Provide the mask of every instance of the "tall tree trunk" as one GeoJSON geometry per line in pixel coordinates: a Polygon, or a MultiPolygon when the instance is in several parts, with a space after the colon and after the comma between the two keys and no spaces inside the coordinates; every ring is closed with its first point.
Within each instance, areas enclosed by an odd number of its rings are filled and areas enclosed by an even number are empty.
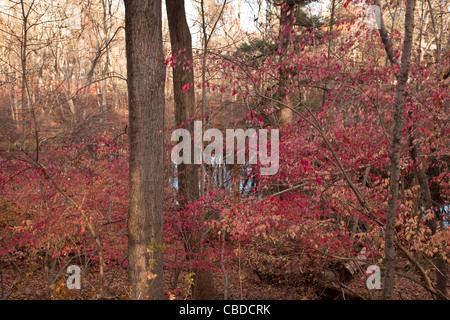
{"type": "MultiPolygon", "coordinates": [[[[193,67],[188,66],[193,60],[191,34],[186,19],[184,4],[184,0],[167,0],[166,4],[171,44],[172,53],[176,55],[177,64],[173,68],[173,78],[175,109],[175,122],[177,127],[182,125],[190,131],[193,137],[193,122],[188,124],[187,121],[191,119],[195,111],[195,93],[194,88],[190,88],[184,93],[182,89],[184,85],[190,85],[194,83],[194,76],[193,67]]],[[[182,201],[196,201],[199,197],[199,192],[198,165],[193,164],[187,165],[181,163],[178,167],[178,198],[182,201]]],[[[195,276],[193,294],[193,299],[216,299],[216,294],[212,274],[210,271],[204,271],[196,269],[195,276]]],[[[192,239],[187,247],[194,251],[194,256],[200,243],[194,243],[198,237],[192,235],[187,238],[192,239]]],[[[182,203],[180,209],[183,210],[186,204],[182,203]]],[[[191,160],[193,157],[193,151],[192,149],[191,160]]]]}
{"type": "Polygon", "coordinates": [[[22,119],[23,123],[22,127],[23,133],[23,146],[24,148],[26,143],[27,129],[27,104],[29,103],[28,99],[27,90],[28,92],[27,83],[27,72],[28,42],[28,33],[29,27],[28,20],[29,14],[31,10],[31,5],[28,11],[25,10],[25,4],[23,0],[20,1],[21,7],[22,17],[22,38],[20,39],[21,47],[20,55],[22,76],[21,74],[22,81],[21,86],[21,97],[22,119]]]}
{"type": "MultiPolygon", "coordinates": [[[[105,54],[106,58],[104,66],[102,70],[102,111],[101,109],[102,115],[102,121],[106,126],[107,120],[107,81],[106,79],[108,72],[110,61],[110,52],[109,45],[106,45],[105,50],[105,54]]],[[[112,3],[110,2],[106,3],[106,1],[102,0],[103,12],[103,30],[105,37],[105,44],[110,38],[111,20],[111,16],[108,16],[108,12],[111,13],[111,9],[112,3]]]]}
{"type": "Polygon", "coordinates": [[[16,127],[18,126],[19,116],[19,112],[18,110],[19,108],[17,104],[17,95],[15,83],[14,78],[16,77],[11,77],[10,92],[10,97],[11,115],[13,120],[16,127]]]}
{"type": "MultiPolygon", "coordinates": [[[[280,66],[279,95],[279,100],[285,105],[291,105],[288,93],[287,92],[289,83],[291,80],[291,74],[290,70],[284,68],[287,66],[282,61],[287,58],[287,52],[291,45],[291,31],[293,27],[295,19],[294,7],[295,5],[293,0],[286,0],[281,7],[279,37],[280,45],[280,66]]],[[[280,105],[280,125],[284,125],[291,122],[293,117],[293,113],[291,109],[280,105]]]]}
{"type": "MultiPolygon", "coordinates": [[[[394,120],[393,137],[391,147],[390,160],[391,158],[390,196],[386,216],[385,246],[386,269],[383,296],[384,299],[392,299],[392,295],[394,282],[395,265],[396,263],[394,241],[395,235],[395,223],[398,204],[398,196],[400,172],[400,156],[402,144],[402,135],[404,123],[404,100],[409,71],[411,56],[414,25],[414,20],[415,0],[407,0],[405,20],[405,31],[403,43],[403,50],[401,60],[400,74],[397,79],[396,98],[394,109],[394,120]]],[[[392,48],[386,48],[390,61],[395,63],[391,53],[392,48]]],[[[384,42],[385,38],[384,33],[380,28],[380,34],[384,42]]]]}
{"type": "MultiPolygon", "coordinates": [[[[187,123],[193,116],[195,112],[195,93],[194,88],[190,88],[184,92],[182,89],[184,85],[190,85],[194,83],[193,58],[191,36],[189,28],[186,19],[184,7],[184,0],[168,0],[166,4],[172,53],[176,55],[176,66],[173,67],[173,79],[175,110],[175,123],[176,127],[181,125],[190,131],[192,137],[193,135],[193,121],[187,123]]],[[[178,194],[187,200],[197,200],[199,197],[198,165],[192,164],[187,166],[183,163],[178,166],[178,194]]]]}
{"type": "Polygon", "coordinates": [[[128,278],[133,299],[164,299],[163,280],[163,257],[162,246],[163,242],[164,168],[164,107],[165,67],[163,62],[161,0],[125,0],[125,19],[129,110],[130,140],[130,197],[128,217],[128,278]]]}
{"type": "MultiPolygon", "coordinates": [[[[330,67],[331,57],[331,50],[333,38],[334,17],[335,15],[335,0],[332,0],[331,7],[330,28],[330,38],[328,43],[327,62],[327,71],[328,71],[330,67]]],[[[328,98],[328,89],[327,91],[328,83],[328,78],[327,78],[324,85],[325,89],[323,92],[322,103],[322,105],[325,105],[325,103],[328,98]]]]}

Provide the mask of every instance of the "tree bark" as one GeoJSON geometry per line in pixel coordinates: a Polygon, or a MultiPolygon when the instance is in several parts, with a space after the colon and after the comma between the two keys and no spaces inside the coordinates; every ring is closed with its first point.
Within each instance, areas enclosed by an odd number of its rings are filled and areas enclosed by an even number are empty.
{"type": "MultiPolygon", "coordinates": [[[[169,28],[172,53],[176,55],[176,66],[173,67],[173,79],[175,111],[175,127],[182,126],[190,131],[193,138],[193,123],[192,118],[195,112],[195,90],[190,85],[194,83],[194,74],[192,62],[193,62],[192,43],[190,31],[186,19],[184,5],[184,0],[168,0],[166,4],[169,28]],[[183,93],[183,85],[189,85],[190,88],[183,93]]],[[[183,163],[178,166],[178,193],[180,197],[186,200],[197,200],[199,196],[198,165],[192,164],[187,166],[183,163]]],[[[193,159],[193,149],[191,157],[193,159]]]]}
{"type": "Polygon", "coordinates": [[[282,5],[280,11],[280,25],[279,34],[280,48],[279,46],[280,54],[280,80],[278,91],[279,89],[279,99],[282,103],[280,106],[280,125],[285,125],[292,122],[293,116],[292,109],[282,105],[291,105],[288,93],[287,94],[288,85],[291,80],[291,70],[285,69],[286,65],[282,61],[287,58],[287,52],[291,45],[291,31],[293,27],[295,19],[294,7],[295,5],[294,1],[284,1],[285,6],[282,5]]]}
{"type": "MultiPolygon", "coordinates": [[[[386,269],[383,296],[384,299],[392,299],[392,295],[394,282],[395,266],[396,262],[394,241],[395,235],[395,223],[398,204],[398,196],[400,172],[400,156],[402,144],[402,135],[404,123],[404,101],[409,71],[411,56],[414,25],[414,20],[415,0],[407,0],[405,20],[405,30],[401,62],[400,73],[397,79],[396,98],[394,109],[394,121],[393,136],[390,155],[391,163],[391,171],[388,207],[386,215],[385,246],[386,269]]],[[[396,63],[389,51],[393,49],[388,47],[388,43],[385,43],[387,54],[392,63],[396,63]]],[[[380,32],[383,42],[386,41],[381,28],[380,32]]]]}
{"type": "MultiPolygon", "coordinates": [[[[330,28],[330,32],[329,30],[330,35],[330,39],[328,43],[327,60],[327,71],[329,70],[330,66],[331,50],[333,38],[334,17],[335,15],[335,0],[332,0],[331,7],[330,28]]],[[[325,105],[325,103],[328,98],[328,78],[325,79],[324,88],[327,90],[323,90],[322,105],[325,105]]]]}
{"type": "Polygon", "coordinates": [[[131,289],[131,299],[164,299],[163,278],[163,254],[162,249],[163,241],[164,169],[164,104],[165,70],[162,43],[162,31],[161,0],[125,0],[125,19],[127,64],[130,140],[130,187],[128,221],[128,278],[131,289]]]}
{"type": "MultiPolygon", "coordinates": [[[[172,54],[175,54],[177,63],[173,68],[173,77],[175,112],[175,119],[176,127],[183,126],[187,128],[193,137],[193,122],[186,123],[191,120],[195,112],[195,93],[194,88],[190,88],[190,85],[194,83],[194,76],[193,67],[189,66],[189,62],[192,63],[193,59],[191,34],[186,19],[184,4],[184,0],[167,0],[166,4],[171,44],[172,54]],[[189,89],[183,92],[182,87],[189,84],[189,89]]],[[[199,200],[199,166],[194,164],[180,164],[178,167],[178,201],[181,203],[180,210],[184,209],[187,202],[199,200]]],[[[216,299],[216,294],[212,274],[210,271],[205,271],[196,269],[192,297],[195,300],[216,299]]],[[[196,255],[201,248],[200,243],[197,243],[198,237],[191,235],[187,237],[190,241],[187,249],[188,255],[196,255]]],[[[193,154],[194,150],[192,150],[191,159],[193,159],[193,154]]]]}
{"type": "MultiPolygon", "coordinates": [[[[393,49],[393,45],[388,34],[381,11],[382,5],[381,5],[379,0],[374,0],[374,4],[378,6],[380,9],[380,20],[379,33],[383,43],[384,44],[386,53],[391,65],[395,65],[393,64],[399,65],[399,61],[395,58],[395,52],[393,49]]],[[[406,25],[406,15],[405,17],[405,27],[406,25]]],[[[406,28],[405,30],[405,40],[406,38],[406,28]]],[[[408,5],[409,5],[410,0],[409,2],[408,0],[408,5]]],[[[408,12],[408,6],[407,9],[406,9],[408,12]]],[[[414,5],[415,7],[415,2],[414,5]]]]}

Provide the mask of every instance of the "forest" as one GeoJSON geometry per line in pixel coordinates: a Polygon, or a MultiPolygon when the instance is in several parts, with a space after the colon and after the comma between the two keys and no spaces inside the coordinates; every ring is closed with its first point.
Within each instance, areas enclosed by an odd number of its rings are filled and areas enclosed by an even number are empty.
{"type": "Polygon", "coordinates": [[[439,0],[0,0],[0,300],[448,300],[450,281],[450,1],[439,0]]]}

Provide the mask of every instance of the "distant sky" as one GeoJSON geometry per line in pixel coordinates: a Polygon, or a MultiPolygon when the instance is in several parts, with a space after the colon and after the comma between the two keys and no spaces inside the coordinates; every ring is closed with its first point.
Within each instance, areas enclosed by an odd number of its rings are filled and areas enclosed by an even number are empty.
{"type": "MultiPolygon", "coordinates": [[[[258,8],[257,1],[253,0],[241,0],[241,28],[245,30],[251,31],[255,29],[254,20],[258,14],[258,8]]],[[[198,15],[197,11],[195,7],[196,3],[196,0],[186,0],[185,5],[186,12],[188,19],[190,19],[192,24],[193,20],[197,19],[198,15]]],[[[321,0],[311,5],[311,10],[313,14],[320,14],[321,12],[325,13],[329,4],[329,0],[321,0]]],[[[234,6],[237,11],[238,5],[238,0],[228,0],[227,2],[234,6]]],[[[263,1],[263,5],[267,2],[263,1]]],[[[262,10],[266,10],[263,7],[262,10]]]]}
{"type": "MultiPolygon", "coordinates": [[[[256,31],[255,23],[255,19],[258,15],[258,6],[256,0],[241,0],[241,6],[240,19],[241,29],[249,32],[256,31]]],[[[195,46],[195,41],[197,38],[197,32],[199,32],[198,26],[194,26],[194,22],[199,19],[198,11],[197,7],[199,6],[199,0],[185,0],[185,8],[189,26],[193,37],[194,45],[195,46]]],[[[322,14],[326,14],[329,4],[330,0],[321,0],[316,3],[312,4],[310,8],[307,8],[306,12],[307,14],[311,13],[314,15],[322,14]]],[[[233,5],[236,11],[234,16],[237,17],[238,0],[228,0],[227,3],[233,5]]],[[[163,14],[165,15],[165,10],[163,10],[163,14]]],[[[264,10],[265,12],[265,7],[260,10],[264,10]]],[[[267,2],[263,1],[263,5],[267,2]]]]}
{"type": "MultiPolygon", "coordinates": [[[[241,0],[241,29],[252,31],[250,30],[255,29],[254,26],[253,20],[257,14],[257,6],[256,1],[252,0],[241,0]]],[[[200,5],[194,0],[186,0],[185,5],[186,14],[191,28],[194,21],[198,19],[198,12],[196,6],[200,5]]],[[[235,7],[236,11],[236,15],[237,17],[238,0],[228,0],[227,2],[235,7]]]]}

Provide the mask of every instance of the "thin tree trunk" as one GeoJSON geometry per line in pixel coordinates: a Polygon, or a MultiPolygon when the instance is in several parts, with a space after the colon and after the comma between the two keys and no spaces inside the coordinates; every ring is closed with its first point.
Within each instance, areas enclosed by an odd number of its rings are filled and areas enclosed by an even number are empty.
{"type": "Polygon", "coordinates": [[[27,50],[28,42],[28,32],[29,28],[28,21],[29,14],[31,10],[31,6],[28,11],[29,12],[25,12],[25,5],[24,0],[20,1],[22,13],[22,29],[21,50],[20,54],[21,62],[21,69],[22,73],[21,77],[22,81],[21,86],[21,98],[22,118],[23,124],[22,128],[23,132],[23,147],[25,147],[27,131],[27,126],[26,107],[28,102],[27,89],[27,58],[28,54],[27,50]]]}
{"type": "MultiPolygon", "coordinates": [[[[409,71],[413,39],[414,21],[415,0],[407,0],[405,20],[405,30],[401,62],[400,73],[397,80],[396,97],[394,108],[394,121],[393,136],[390,155],[391,163],[391,170],[389,198],[386,216],[385,246],[386,269],[383,296],[384,299],[392,299],[392,295],[394,283],[395,268],[396,262],[394,241],[395,235],[395,223],[398,204],[398,198],[400,171],[400,155],[402,144],[402,136],[404,121],[404,101],[409,71]]],[[[396,63],[391,54],[392,46],[388,49],[389,43],[385,43],[386,49],[391,63],[396,63]]],[[[384,32],[380,28],[380,34],[384,42],[385,40],[384,32]]]]}
{"type": "MultiPolygon", "coordinates": [[[[184,4],[184,0],[167,0],[166,4],[171,44],[172,53],[176,55],[177,64],[173,68],[173,78],[175,110],[175,122],[177,127],[183,124],[191,133],[193,137],[193,122],[187,123],[195,113],[195,93],[194,88],[190,88],[190,85],[194,83],[194,76],[193,67],[188,65],[193,61],[191,34],[186,19],[184,4]],[[182,87],[189,84],[189,89],[183,92],[182,87]]],[[[195,201],[199,198],[199,179],[198,172],[199,166],[194,164],[186,165],[181,163],[178,167],[178,198],[181,203],[180,210],[184,209],[186,202],[195,201]]],[[[212,272],[195,269],[195,274],[193,294],[192,295],[193,299],[215,299],[216,295],[212,274],[212,272]]],[[[188,237],[189,243],[186,248],[189,255],[196,256],[201,247],[197,237],[191,233],[188,237]]],[[[202,97],[205,98],[205,92],[202,90],[202,97]]],[[[192,150],[191,158],[192,160],[194,150],[192,150]]],[[[206,101],[202,101],[203,107],[206,101]]]]}
{"type": "MultiPolygon", "coordinates": [[[[332,0],[331,16],[330,21],[330,39],[328,43],[327,62],[327,71],[329,70],[331,58],[331,49],[333,38],[334,17],[335,13],[335,0],[332,0]]],[[[325,105],[325,103],[328,98],[328,90],[325,90],[323,91],[322,104],[323,105],[325,105]]],[[[325,79],[325,83],[324,85],[325,89],[327,89],[328,85],[328,81],[329,80],[325,79]]]]}
{"type": "Polygon", "coordinates": [[[128,278],[131,289],[131,299],[164,299],[163,264],[163,254],[162,250],[163,240],[164,170],[164,116],[165,102],[164,98],[165,76],[165,67],[163,62],[161,0],[125,0],[126,45],[129,105],[130,147],[130,198],[128,216],[128,278]]]}
{"type": "MultiPolygon", "coordinates": [[[[388,34],[381,11],[380,12],[380,20],[379,33],[383,43],[384,44],[386,53],[388,58],[391,63],[391,64],[395,64],[399,65],[399,61],[395,58],[395,52],[393,49],[393,45],[388,34]]],[[[381,10],[382,6],[379,0],[374,0],[374,4],[378,6],[381,10]]],[[[410,1],[408,1],[407,9],[406,9],[408,13],[408,6],[410,1]]],[[[405,27],[406,25],[406,14],[405,16],[405,27]]],[[[405,40],[406,38],[406,28],[405,30],[405,40]]],[[[415,2],[414,5],[415,7],[415,2]]]]}
{"type": "MultiPolygon", "coordinates": [[[[294,7],[294,1],[284,1],[285,6],[282,5],[280,15],[280,28],[279,33],[280,49],[280,80],[278,91],[279,89],[279,99],[282,104],[291,106],[291,103],[287,92],[289,83],[291,78],[291,74],[290,70],[284,68],[287,66],[283,63],[283,59],[287,59],[287,52],[291,45],[291,30],[293,30],[293,25],[295,20],[294,7]]],[[[280,109],[280,125],[284,125],[291,122],[293,117],[293,113],[291,108],[283,107],[281,104],[280,109]]]]}
{"type": "MultiPolygon", "coordinates": [[[[194,82],[194,73],[192,64],[193,60],[191,36],[189,28],[186,19],[184,7],[184,0],[168,0],[166,4],[171,42],[172,53],[176,55],[177,65],[173,67],[173,80],[174,92],[175,114],[175,127],[183,126],[188,129],[193,137],[193,123],[192,118],[195,112],[195,89],[190,87],[194,82]],[[183,85],[189,85],[189,89],[183,92],[183,85]]],[[[185,163],[178,165],[178,195],[188,201],[199,199],[198,165],[193,164],[186,166],[185,163]]],[[[193,157],[193,149],[191,157],[193,157]]]]}
{"type": "MultiPolygon", "coordinates": [[[[206,90],[207,90],[206,85],[205,87],[206,81],[206,66],[207,54],[209,38],[207,34],[206,25],[206,19],[205,14],[204,1],[202,0],[200,1],[201,11],[201,16],[202,22],[201,20],[203,43],[202,70],[202,76],[201,74],[202,82],[202,111],[201,115],[202,125],[202,132],[204,132],[206,123],[204,122],[209,119],[208,104],[208,98],[206,90]]],[[[206,172],[204,163],[202,163],[201,166],[200,191],[203,197],[205,193],[205,180],[206,172]]],[[[204,147],[202,140],[202,151],[204,147]]]]}
{"type": "Polygon", "coordinates": [[[15,125],[17,126],[19,119],[19,115],[17,103],[16,90],[15,85],[13,80],[11,80],[10,93],[10,97],[11,115],[15,125]]]}
{"type": "MultiPolygon", "coordinates": [[[[102,72],[103,81],[102,82],[102,120],[106,125],[107,121],[107,82],[106,78],[108,71],[110,62],[109,49],[109,45],[106,45],[105,50],[106,60],[102,72]]],[[[108,11],[107,4],[109,7],[109,12],[112,4],[109,1],[108,5],[105,0],[102,1],[103,11],[103,29],[105,36],[105,43],[110,37],[110,25],[107,20],[112,18],[110,16],[108,19],[108,11]]]]}

